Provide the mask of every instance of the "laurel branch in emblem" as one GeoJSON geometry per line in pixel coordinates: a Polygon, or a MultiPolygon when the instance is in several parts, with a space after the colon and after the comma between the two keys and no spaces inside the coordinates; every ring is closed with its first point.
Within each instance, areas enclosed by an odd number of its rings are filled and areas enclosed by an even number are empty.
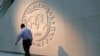
{"type": "Polygon", "coordinates": [[[34,2],[28,6],[23,15],[22,19],[22,23],[24,23],[27,27],[31,29],[33,36],[33,45],[37,47],[42,47],[49,43],[53,38],[55,31],[56,27],[55,29],[55,15],[54,17],[53,13],[48,7],[46,3],[41,1],[36,1],[38,2],[34,2]]]}

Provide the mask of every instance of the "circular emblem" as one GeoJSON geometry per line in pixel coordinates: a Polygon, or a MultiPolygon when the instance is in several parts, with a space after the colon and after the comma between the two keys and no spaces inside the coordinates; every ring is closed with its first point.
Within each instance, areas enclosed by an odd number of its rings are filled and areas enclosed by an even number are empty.
{"type": "Polygon", "coordinates": [[[36,2],[35,2],[29,5],[25,11],[22,18],[22,23],[24,23],[27,27],[31,29],[33,36],[33,42],[32,42],[34,46],[38,47],[42,47],[49,43],[50,43],[50,42],[53,38],[55,31],[56,27],[55,29],[55,18],[51,10],[48,8],[46,3],[44,2],[38,1],[36,2]]]}

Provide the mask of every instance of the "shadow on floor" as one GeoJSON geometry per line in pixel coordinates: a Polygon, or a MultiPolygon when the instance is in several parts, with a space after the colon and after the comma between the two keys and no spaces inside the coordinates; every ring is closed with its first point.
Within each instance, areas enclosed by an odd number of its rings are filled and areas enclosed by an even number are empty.
{"type": "Polygon", "coordinates": [[[60,46],[58,50],[58,56],[69,56],[67,52],[60,46]]]}
{"type": "MultiPolygon", "coordinates": [[[[2,53],[6,53],[13,54],[24,55],[24,53],[15,52],[5,51],[0,51],[2,53]]],[[[47,55],[43,55],[31,54],[31,56],[45,56],[47,55]]]]}
{"type": "Polygon", "coordinates": [[[30,56],[47,56],[45,55],[37,55],[33,54],[30,56]]]}

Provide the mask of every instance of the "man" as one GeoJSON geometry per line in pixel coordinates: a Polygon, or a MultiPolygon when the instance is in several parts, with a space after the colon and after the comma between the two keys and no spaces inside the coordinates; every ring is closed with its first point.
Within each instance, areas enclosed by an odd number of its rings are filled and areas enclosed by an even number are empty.
{"type": "Polygon", "coordinates": [[[20,40],[22,37],[23,41],[23,48],[25,52],[25,56],[30,56],[30,52],[29,51],[30,47],[32,44],[32,35],[31,31],[27,28],[26,28],[24,24],[20,24],[22,25],[20,26],[22,30],[19,35],[18,34],[17,40],[15,44],[16,46],[17,44],[20,40]]]}

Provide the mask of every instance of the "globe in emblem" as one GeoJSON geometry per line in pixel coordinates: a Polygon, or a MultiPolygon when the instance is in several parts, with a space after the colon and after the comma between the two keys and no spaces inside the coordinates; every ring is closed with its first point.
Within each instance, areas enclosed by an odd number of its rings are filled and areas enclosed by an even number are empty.
{"type": "Polygon", "coordinates": [[[23,23],[29,28],[31,29],[33,36],[33,45],[37,47],[41,47],[46,45],[47,44],[51,41],[53,36],[54,36],[55,28],[55,23],[54,18],[55,18],[51,10],[47,7],[46,3],[40,1],[36,1],[38,2],[35,2],[29,5],[25,11],[23,15],[22,22],[23,23]]]}

